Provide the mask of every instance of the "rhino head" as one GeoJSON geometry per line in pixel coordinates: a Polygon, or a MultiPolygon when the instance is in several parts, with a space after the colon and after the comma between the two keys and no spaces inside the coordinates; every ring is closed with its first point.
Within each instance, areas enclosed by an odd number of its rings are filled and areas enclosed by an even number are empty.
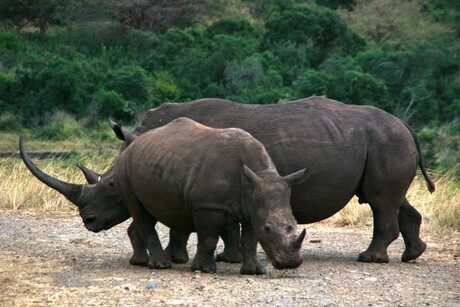
{"type": "Polygon", "coordinates": [[[111,170],[102,175],[93,172],[81,166],[78,166],[83,172],[89,184],[75,184],[64,182],[48,175],[38,168],[31,160],[24,147],[23,138],[19,138],[19,148],[21,157],[27,167],[36,178],[63,195],[72,203],[78,207],[80,215],[85,226],[89,230],[93,232],[98,232],[102,230],[106,230],[126,220],[130,217],[130,213],[122,203],[115,189],[111,170]]]}
{"type": "Polygon", "coordinates": [[[286,269],[298,267],[302,262],[300,254],[301,245],[306,233],[305,228],[298,237],[297,235],[297,222],[293,216],[290,204],[290,186],[304,181],[306,172],[305,169],[284,177],[282,177],[273,169],[268,169],[261,172],[255,173],[245,165],[243,165],[243,173],[250,183],[249,216],[257,239],[271,261],[272,265],[277,269],[286,269]]]}

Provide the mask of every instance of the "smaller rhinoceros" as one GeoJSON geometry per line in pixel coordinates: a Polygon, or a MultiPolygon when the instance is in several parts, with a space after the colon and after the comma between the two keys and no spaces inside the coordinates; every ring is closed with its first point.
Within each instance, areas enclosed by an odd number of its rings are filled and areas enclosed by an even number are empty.
{"type": "MultiPolygon", "coordinates": [[[[264,272],[256,257],[256,248],[258,240],[276,269],[297,268],[301,263],[300,248],[305,235],[305,229],[298,237],[296,233],[297,225],[290,208],[290,185],[304,181],[305,169],[284,177],[278,174],[272,161],[262,144],[245,131],[236,128],[222,129],[213,129],[186,118],[180,118],[164,126],[137,137],[124,129],[119,129],[117,135],[126,141],[126,149],[121,153],[112,169],[112,177],[87,185],[71,185],[48,176],[36,168],[25,153],[21,138],[20,149],[25,163],[38,178],[65,195],[68,199],[78,205],[86,227],[91,230],[95,222],[88,218],[91,214],[82,214],[86,208],[80,204],[107,194],[113,198],[106,200],[112,204],[120,202],[118,215],[126,219],[129,214],[134,218],[129,230],[130,239],[143,241],[139,245],[148,249],[135,252],[131,262],[145,263],[151,268],[166,268],[171,266],[170,260],[163,250],[154,226],[159,221],[172,228],[198,232],[198,250],[192,265],[192,271],[215,272],[216,265],[213,257],[219,235],[226,224],[238,221],[242,224],[241,250],[243,255],[242,274],[260,274],[264,272]]],[[[108,227],[98,225],[102,230],[108,227]]]]}

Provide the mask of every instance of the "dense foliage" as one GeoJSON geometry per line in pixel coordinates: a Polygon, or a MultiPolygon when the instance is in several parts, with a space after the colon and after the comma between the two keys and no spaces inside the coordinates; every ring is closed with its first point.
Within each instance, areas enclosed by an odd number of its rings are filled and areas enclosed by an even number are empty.
{"type": "Polygon", "coordinates": [[[434,148],[442,136],[433,136],[438,127],[447,125],[447,140],[456,139],[450,152],[458,153],[458,144],[460,101],[460,18],[458,1],[422,0],[398,0],[236,1],[145,0],[131,1],[104,0],[68,1],[44,0],[0,0],[0,128],[45,126],[62,111],[89,125],[109,116],[128,122],[147,109],[168,101],[184,101],[206,97],[220,97],[244,103],[274,103],[315,95],[324,95],[346,103],[374,105],[396,115],[420,130],[425,127],[421,137],[434,148]]]}

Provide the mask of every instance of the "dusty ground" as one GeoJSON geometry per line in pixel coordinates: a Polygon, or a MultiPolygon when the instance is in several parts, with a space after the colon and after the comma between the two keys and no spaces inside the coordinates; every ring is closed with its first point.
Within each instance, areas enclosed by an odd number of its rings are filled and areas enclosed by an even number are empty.
{"type": "MultiPolygon", "coordinates": [[[[0,306],[21,305],[151,305],[299,305],[330,306],[345,305],[389,305],[393,306],[412,305],[460,306],[459,234],[439,235],[424,232],[422,236],[428,244],[428,249],[416,263],[400,263],[399,258],[403,250],[403,243],[400,238],[390,246],[390,264],[366,264],[355,261],[358,253],[366,248],[371,238],[372,228],[336,228],[323,224],[307,225],[307,238],[303,247],[304,264],[296,270],[286,271],[275,271],[271,268],[266,276],[239,276],[240,265],[219,263],[217,274],[190,273],[190,264],[176,265],[170,270],[154,270],[128,265],[131,250],[126,233],[127,223],[115,227],[109,231],[97,234],[86,231],[76,213],[56,214],[46,217],[37,213],[0,211],[0,306]]],[[[188,248],[192,257],[195,252],[195,245],[191,241],[188,248]]],[[[165,244],[166,238],[165,228],[160,227],[160,234],[165,244]]],[[[264,259],[262,250],[259,256],[264,259]]]]}

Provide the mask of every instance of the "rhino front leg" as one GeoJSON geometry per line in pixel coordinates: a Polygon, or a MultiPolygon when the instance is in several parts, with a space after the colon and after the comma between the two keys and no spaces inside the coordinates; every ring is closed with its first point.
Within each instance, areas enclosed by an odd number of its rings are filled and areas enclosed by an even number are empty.
{"type": "Polygon", "coordinates": [[[149,215],[144,215],[144,218],[140,219],[135,219],[133,223],[135,228],[138,232],[146,247],[149,255],[147,265],[151,269],[167,269],[172,267],[171,262],[169,258],[164,252],[162,246],[155,228],[157,221],[156,219],[149,215]]]}
{"type": "Polygon", "coordinates": [[[221,234],[224,244],[224,251],[216,256],[216,261],[220,262],[219,261],[231,263],[239,263],[243,261],[243,258],[240,249],[240,228],[239,223],[226,224],[221,234]]]}
{"type": "Polygon", "coordinates": [[[225,224],[225,213],[217,210],[199,210],[193,213],[193,217],[198,239],[198,243],[197,252],[191,266],[192,271],[200,270],[204,273],[216,273],[216,263],[214,259],[214,254],[221,230],[225,224]]]}
{"type": "Polygon", "coordinates": [[[266,273],[266,270],[260,264],[257,259],[257,241],[251,224],[247,223],[242,223],[241,244],[241,251],[243,258],[243,264],[240,270],[240,274],[253,275],[261,275],[266,273]]]}
{"type": "Polygon", "coordinates": [[[173,263],[184,263],[188,262],[189,258],[187,248],[187,242],[190,236],[190,232],[182,230],[172,229],[171,227],[169,234],[169,241],[168,245],[165,250],[166,254],[168,254],[173,263]]]}
{"type": "Polygon", "coordinates": [[[134,265],[147,266],[148,261],[148,257],[147,248],[142,239],[135,226],[134,222],[132,222],[128,229],[128,234],[133,250],[133,255],[129,261],[130,264],[134,265]]]}

